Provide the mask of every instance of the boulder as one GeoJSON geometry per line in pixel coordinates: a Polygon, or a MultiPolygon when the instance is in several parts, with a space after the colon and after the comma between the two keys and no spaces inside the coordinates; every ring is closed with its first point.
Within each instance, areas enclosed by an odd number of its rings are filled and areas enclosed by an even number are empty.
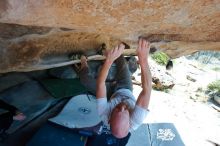
{"type": "Polygon", "coordinates": [[[172,89],[174,87],[175,83],[175,81],[171,74],[162,69],[158,68],[154,66],[151,66],[150,69],[152,76],[153,87],[154,88],[158,90],[172,89]]]}
{"type": "Polygon", "coordinates": [[[217,104],[218,103],[220,106],[220,95],[215,95],[214,98],[214,102],[215,100],[217,104]]]}
{"type": "Polygon", "coordinates": [[[120,42],[124,42],[129,45],[132,49],[136,49],[138,36],[141,36],[151,41],[151,47],[164,52],[169,55],[171,59],[196,52],[199,50],[219,50],[220,42],[220,35],[219,26],[220,22],[219,11],[219,1],[204,0],[180,1],[172,1],[172,2],[160,0],[154,1],[146,1],[142,0],[136,1],[117,0],[107,1],[91,1],[65,0],[59,1],[47,0],[31,1],[1,0],[0,5],[0,73],[16,71],[27,71],[40,70],[56,63],[66,61],[59,58],[69,54],[83,52],[100,48],[105,43],[107,49],[111,49],[120,42]]]}
{"type": "Polygon", "coordinates": [[[194,82],[197,82],[195,81],[197,80],[192,77],[188,75],[186,76],[187,80],[194,82]]]}

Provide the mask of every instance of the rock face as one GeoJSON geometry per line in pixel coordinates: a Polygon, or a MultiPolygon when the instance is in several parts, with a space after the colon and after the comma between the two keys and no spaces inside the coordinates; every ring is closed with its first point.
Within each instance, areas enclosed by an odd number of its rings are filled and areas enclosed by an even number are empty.
{"type": "Polygon", "coordinates": [[[132,48],[136,47],[137,38],[141,36],[145,37],[153,43],[152,47],[165,51],[172,59],[183,55],[190,54],[199,50],[220,50],[220,2],[217,0],[194,0],[188,1],[184,0],[178,1],[164,0],[152,1],[136,0],[132,1],[120,0],[105,1],[97,0],[85,0],[81,1],[75,0],[34,0],[30,1],[26,0],[21,1],[13,0],[0,0],[0,73],[15,71],[26,71],[28,67],[32,67],[33,71],[37,69],[37,65],[42,64],[51,64],[62,61],[68,60],[68,54],[80,52],[84,52],[90,49],[98,49],[104,42],[109,49],[119,41],[125,42],[132,48]]]}
{"type": "Polygon", "coordinates": [[[208,64],[219,65],[220,63],[220,59],[219,55],[220,57],[220,52],[210,51],[199,51],[201,52],[197,52],[191,55],[187,56],[188,59],[193,59],[198,61],[204,64],[208,64]]]}
{"type": "Polygon", "coordinates": [[[173,88],[175,84],[175,80],[173,76],[169,72],[165,71],[165,69],[160,66],[160,67],[157,65],[151,62],[150,70],[152,75],[153,88],[157,90],[165,91],[167,89],[171,89],[173,88]]]}

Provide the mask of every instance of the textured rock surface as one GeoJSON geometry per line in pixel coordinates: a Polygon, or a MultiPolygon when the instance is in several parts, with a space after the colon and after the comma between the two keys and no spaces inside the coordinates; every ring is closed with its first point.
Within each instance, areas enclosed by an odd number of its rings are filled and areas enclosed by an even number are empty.
{"type": "Polygon", "coordinates": [[[136,0],[132,1],[122,0],[103,1],[99,0],[85,0],[81,1],[75,0],[25,0],[21,1],[13,0],[0,0],[0,72],[21,71],[28,67],[46,63],[51,64],[55,62],[63,61],[67,60],[68,54],[76,52],[99,48],[104,42],[110,49],[117,41],[115,40],[121,40],[125,42],[133,48],[136,48],[135,43],[137,40],[138,36],[144,36],[154,43],[155,47],[165,51],[173,58],[192,53],[201,50],[220,50],[220,4],[219,0],[183,0],[179,1],[169,0],[164,1],[160,0],[156,1],[148,0],[136,0]]]}

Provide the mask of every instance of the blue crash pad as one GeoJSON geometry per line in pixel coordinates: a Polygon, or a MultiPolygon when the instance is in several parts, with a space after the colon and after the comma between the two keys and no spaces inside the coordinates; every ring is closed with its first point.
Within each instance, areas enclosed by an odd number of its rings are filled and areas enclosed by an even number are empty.
{"type": "Polygon", "coordinates": [[[111,134],[102,133],[101,135],[94,135],[88,138],[87,146],[125,146],[127,143],[131,134],[129,133],[125,138],[119,139],[115,137],[111,134]]]}
{"type": "Polygon", "coordinates": [[[72,130],[59,126],[56,125],[48,122],[42,127],[40,129],[32,138],[28,143],[27,146],[85,146],[87,139],[87,137],[81,135],[72,130]]]}
{"type": "Polygon", "coordinates": [[[169,123],[153,123],[149,124],[142,124],[137,130],[132,132],[127,145],[125,146],[132,146],[136,145],[141,146],[185,146],[177,130],[174,125],[175,124],[169,123]]]}
{"type": "Polygon", "coordinates": [[[149,130],[151,137],[151,145],[154,146],[185,146],[177,130],[174,125],[175,124],[169,123],[152,123],[154,124],[149,124],[149,130]]]}

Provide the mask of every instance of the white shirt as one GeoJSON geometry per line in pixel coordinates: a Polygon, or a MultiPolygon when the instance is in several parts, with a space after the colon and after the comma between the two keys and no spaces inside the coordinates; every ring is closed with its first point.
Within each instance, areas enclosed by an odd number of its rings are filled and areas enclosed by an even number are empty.
{"type": "Polygon", "coordinates": [[[108,122],[111,115],[111,113],[115,106],[116,106],[123,101],[124,102],[126,102],[132,110],[130,117],[130,131],[136,130],[143,122],[147,115],[149,111],[135,104],[136,102],[136,100],[132,93],[129,89],[119,89],[119,90],[115,92],[112,96],[110,101],[108,103],[106,97],[104,97],[97,99],[97,107],[98,113],[105,125],[109,126],[109,124],[108,122]]]}

